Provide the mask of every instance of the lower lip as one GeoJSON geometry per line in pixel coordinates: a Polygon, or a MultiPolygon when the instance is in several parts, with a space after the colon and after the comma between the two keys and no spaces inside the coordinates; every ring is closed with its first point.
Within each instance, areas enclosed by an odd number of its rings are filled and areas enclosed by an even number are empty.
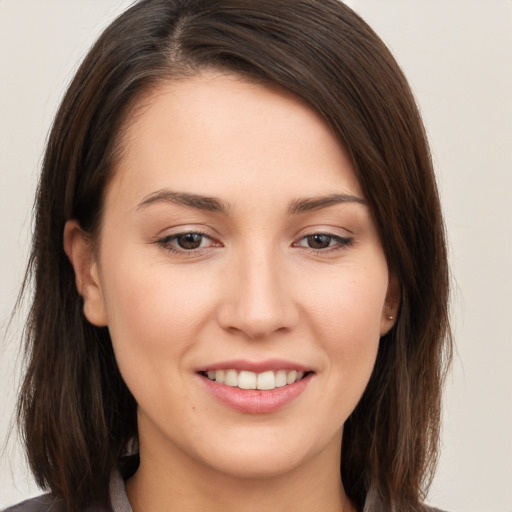
{"type": "Polygon", "coordinates": [[[308,374],[300,380],[292,384],[270,390],[246,390],[221,384],[211,380],[204,376],[200,375],[201,380],[202,380],[210,393],[221,402],[231,408],[244,413],[257,414],[271,413],[283,408],[298,397],[306,388],[311,380],[312,374],[308,374]]]}

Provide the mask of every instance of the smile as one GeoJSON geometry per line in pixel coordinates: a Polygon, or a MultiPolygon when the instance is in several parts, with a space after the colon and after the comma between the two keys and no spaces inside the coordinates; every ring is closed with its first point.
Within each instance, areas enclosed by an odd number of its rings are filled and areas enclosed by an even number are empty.
{"type": "Polygon", "coordinates": [[[289,385],[299,381],[305,376],[306,372],[294,370],[281,370],[273,371],[271,370],[258,373],[246,370],[238,371],[234,369],[218,370],[212,370],[202,373],[210,380],[231,387],[247,390],[271,390],[289,385]]]}

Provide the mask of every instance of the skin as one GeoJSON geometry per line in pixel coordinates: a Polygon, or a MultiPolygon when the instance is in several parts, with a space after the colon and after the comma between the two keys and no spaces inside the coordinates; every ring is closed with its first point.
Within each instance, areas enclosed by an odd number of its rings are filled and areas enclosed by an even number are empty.
{"type": "Polygon", "coordinates": [[[195,77],[158,86],[129,122],[124,141],[125,149],[106,192],[104,216],[97,247],[73,220],[66,223],[65,249],[76,270],[77,286],[84,299],[84,312],[91,324],[108,326],[121,373],[138,403],[141,466],[126,488],[135,512],[146,510],[209,511],[327,511],[352,510],[339,477],[343,424],[357,404],[371,375],[381,336],[391,328],[399,300],[396,282],[390,274],[376,228],[350,161],[322,118],[300,99],[276,87],[250,83],[234,76],[207,70],[195,77]],[[264,361],[274,357],[306,366],[312,372],[304,392],[273,413],[250,414],[233,409],[211,396],[197,370],[216,362],[229,360],[264,361]],[[169,191],[218,198],[226,211],[206,210],[169,201],[169,191]],[[290,212],[298,201],[335,195],[350,195],[350,200],[290,212]],[[199,249],[184,249],[175,234],[202,233],[199,249]]]}

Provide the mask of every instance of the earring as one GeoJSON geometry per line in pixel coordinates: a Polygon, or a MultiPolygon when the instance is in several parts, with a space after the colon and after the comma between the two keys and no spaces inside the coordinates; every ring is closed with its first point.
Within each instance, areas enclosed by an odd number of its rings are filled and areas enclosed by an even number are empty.
{"type": "Polygon", "coordinates": [[[394,317],[390,315],[386,315],[386,319],[391,320],[389,321],[395,320],[395,317],[394,317]]]}

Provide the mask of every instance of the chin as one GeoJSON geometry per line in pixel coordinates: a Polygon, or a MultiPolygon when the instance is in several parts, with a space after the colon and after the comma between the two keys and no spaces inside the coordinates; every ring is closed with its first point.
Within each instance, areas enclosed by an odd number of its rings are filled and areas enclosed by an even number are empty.
{"type": "Polygon", "coordinates": [[[222,448],[204,453],[203,461],[211,468],[222,474],[243,479],[268,479],[288,475],[303,468],[308,467],[317,460],[323,464],[327,463],[328,459],[338,466],[341,452],[341,432],[337,433],[332,439],[323,441],[319,440],[305,439],[303,435],[293,438],[293,434],[284,432],[272,433],[262,427],[262,432],[258,435],[249,436],[250,440],[240,440],[222,448]]]}
{"type": "Polygon", "coordinates": [[[292,454],[280,452],[271,454],[260,450],[257,454],[247,453],[242,454],[238,453],[228,458],[216,459],[214,464],[209,465],[211,468],[219,473],[227,475],[237,479],[256,480],[276,478],[289,474],[300,467],[303,460],[298,454],[292,454]]]}

